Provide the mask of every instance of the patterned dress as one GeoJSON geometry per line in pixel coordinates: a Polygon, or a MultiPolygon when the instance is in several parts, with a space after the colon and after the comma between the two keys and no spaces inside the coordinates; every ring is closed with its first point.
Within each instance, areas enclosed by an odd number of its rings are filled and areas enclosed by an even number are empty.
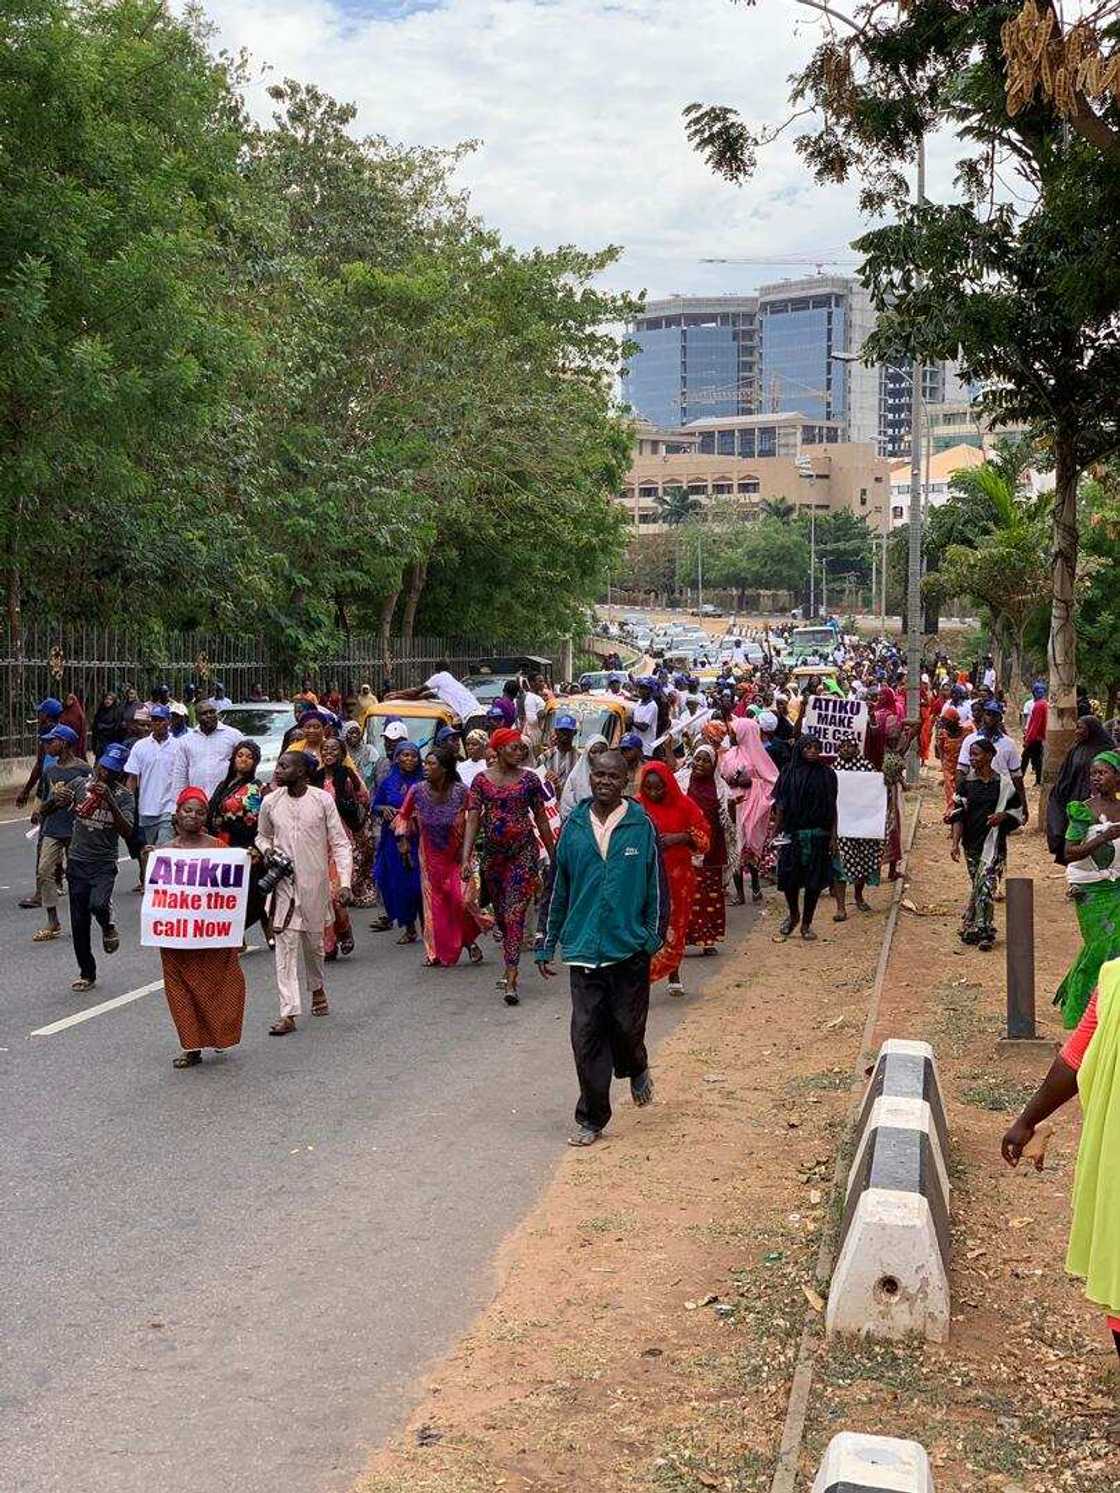
{"type": "MultiPolygon", "coordinates": [[[[1088,860],[1069,862],[1066,872],[1084,945],[1059,986],[1053,1002],[1061,1007],[1064,1028],[1071,1030],[1077,1026],[1087,1006],[1103,963],[1120,957],[1120,884],[1115,843],[1101,846],[1088,860]]],[[[1090,802],[1072,801],[1067,806],[1067,841],[1085,841],[1097,833],[1111,821],[1096,820],[1090,802]]]]}
{"type": "Polygon", "coordinates": [[[534,821],[534,808],[544,806],[546,790],[535,772],[522,769],[513,781],[496,783],[486,771],[477,775],[468,791],[468,810],[480,814],[480,859],[483,880],[489,893],[503,947],[504,963],[508,969],[518,966],[524,936],[528,907],[538,887],[539,848],[534,821]]]}
{"type": "Polygon", "coordinates": [[[451,966],[457,962],[463,949],[475,944],[482,926],[474,917],[460,873],[460,858],[468,790],[460,781],[453,781],[444,797],[436,797],[427,781],[410,788],[392,831],[397,835],[419,836],[420,880],[423,908],[423,932],[426,954],[430,963],[451,966]]]}
{"type": "MultiPolygon", "coordinates": [[[[834,872],[837,880],[851,884],[859,880],[870,886],[879,886],[884,843],[883,839],[845,837],[838,837],[837,854],[834,860],[834,872]]],[[[867,758],[861,755],[846,761],[838,757],[833,765],[838,774],[847,771],[868,773],[877,771],[867,758]]]]}

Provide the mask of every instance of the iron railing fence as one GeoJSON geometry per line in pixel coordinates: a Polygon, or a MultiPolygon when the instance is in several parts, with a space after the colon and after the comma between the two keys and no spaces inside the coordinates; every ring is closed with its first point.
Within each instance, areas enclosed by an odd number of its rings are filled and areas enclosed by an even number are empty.
{"type": "MultiPolygon", "coordinates": [[[[90,719],[106,691],[132,684],[143,699],[157,683],[167,684],[178,699],[190,683],[204,691],[217,682],[224,684],[231,698],[245,701],[257,685],[271,698],[287,698],[308,678],[323,688],[335,680],[345,695],[367,682],[379,694],[385,681],[385,654],[380,636],[355,634],[321,660],[294,662],[261,638],[204,632],[151,634],[137,628],[55,624],[39,619],[24,626],[21,648],[15,648],[8,626],[0,624],[0,759],[32,754],[36,744],[35,704],[45,697],[77,694],[90,719]]],[[[513,644],[478,638],[415,637],[410,640],[389,639],[390,676],[394,687],[415,687],[441,667],[459,675],[471,672],[481,659],[527,653],[544,657],[559,667],[563,650],[557,641],[513,644]]]]}

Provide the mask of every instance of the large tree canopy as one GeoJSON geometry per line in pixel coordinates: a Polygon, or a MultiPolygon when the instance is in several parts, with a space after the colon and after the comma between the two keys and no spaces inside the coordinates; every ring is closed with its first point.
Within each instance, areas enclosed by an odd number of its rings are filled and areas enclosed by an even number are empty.
{"type": "Polygon", "coordinates": [[[558,634],[578,626],[623,546],[623,518],[613,500],[627,464],[630,440],[610,393],[624,349],[608,330],[633,314],[633,302],[595,288],[617,251],[514,251],[474,216],[452,179],[461,152],[406,148],[354,133],[355,109],[292,79],[272,86],[273,119],[254,125],[240,103],[245,61],[213,57],[202,20],[132,0],[28,0],[4,13],[0,80],[6,191],[0,206],[0,409],[6,458],[0,477],[1,582],[18,648],[21,603],[62,618],[116,615],[163,625],[239,624],[312,656],[348,630],[558,634]]]}
{"type": "MultiPolygon", "coordinates": [[[[1120,183],[1116,145],[1120,130],[1114,65],[1107,59],[1108,87],[1090,62],[1053,77],[1055,30],[1048,22],[1034,84],[1015,71],[1023,37],[1007,27],[1016,12],[995,0],[915,0],[904,7],[870,0],[847,11],[824,0],[802,0],[822,21],[821,39],[791,85],[792,118],[808,121],[796,147],[818,181],[860,181],[862,206],[871,214],[892,210],[897,221],[865,235],[855,244],[865,257],[861,273],[881,318],[865,349],[870,361],[959,358],[964,378],[984,387],[987,412],[1025,421],[1046,437],[1053,452],[1056,482],[1051,541],[1055,566],[1049,656],[1057,706],[1051,721],[1057,737],[1073,726],[1077,680],[1074,611],[1078,549],[1077,494],[1081,472],[1120,447],[1114,392],[1120,372],[1120,183]],[[908,202],[908,173],[927,131],[948,128],[961,142],[956,202],[918,205],[908,202]]],[[[717,171],[736,181],[750,175],[760,147],[784,124],[749,126],[729,107],[692,105],[688,112],[688,135],[717,171]]]]}

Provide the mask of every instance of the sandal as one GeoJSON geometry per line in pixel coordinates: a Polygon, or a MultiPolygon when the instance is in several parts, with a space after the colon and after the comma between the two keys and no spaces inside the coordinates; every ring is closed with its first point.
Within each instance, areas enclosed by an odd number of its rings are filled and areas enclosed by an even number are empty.
{"type": "Polygon", "coordinates": [[[518,1006],[520,1003],[520,998],[516,987],[510,987],[505,990],[503,998],[506,1006],[518,1006]]]}
{"type": "Polygon", "coordinates": [[[41,899],[37,894],[19,900],[18,905],[21,909],[32,909],[41,908],[42,904],[41,899]]]}
{"type": "Polygon", "coordinates": [[[701,950],[701,957],[707,957],[716,956],[719,952],[717,947],[714,945],[704,945],[701,950]]]}
{"type": "Polygon", "coordinates": [[[780,938],[784,939],[789,937],[793,930],[794,922],[790,916],[783,920],[778,929],[778,934],[780,938]]]}
{"type": "Polygon", "coordinates": [[[678,981],[669,981],[667,989],[670,997],[683,997],[684,993],[683,985],[678,981]]]}
{"type": "Polygon", "coordinates": [[[476,942],[468,947],[468,955],[470,963],[476,965],[481,964],[484,960],[483,951],[476,942]]]}
{"type": "Polygon", "coordinates": [[[422,968],[439,968],[443,967],[441,961],[437,958],[425,957],[422,963],[422,968]]]}
{"type": "Polygon", "coordinates": [[[818,937],[817,933],[810,927],[803,927],[801,931],[801,937],[803,941],[816,941],[818,937]]]}
{"type": "Polygon", "coordinates": [[[574,1147],[586,1147],[595,1143],[600,1137],[600,1131],[581,1125],[568,1139],[568,1145],[574,1147]]]}
{"type": "Polygon", "coordinates": [[[393,924],[391,919],[388,916],[384,915],[378,919],[373,921],[369,925],[372,931],[379,932],[391,931],[393,924]]]}
{"type": "Polygon", "coordinates": [[[36,931],[32,938],[32,942],[44,942],[51,941],[60,937],[63,930],[59,927],[47,926],[36,931]]]}
{"type": "Polygon", "coordinates": [[[111,924],[103,931],[103,949],[106,954],[113,954],[119,949],[120,943],[119,933],[115,925],[111,924]]]}
{"type": "Polygon", "coordinates": [[[848,920],[848,915],[845,911],[844,913],[837,913],[833,915],[832,921],[835,923],[842,923],[848,920]]]}
{"type": "Polygon", "coordinates": [[[417,935],[415,931],[410,931],[406,929],[397,942],[399,946],[414,944],[417,940],[417,935]]]}
{"type": "Polygon", "coordinates": [[[83,993],[93,988],[96,982],[95,978],[81,977],[72,982],[71,990],[78,993],[83,993]]]}
{"type": "Polygon", "coordinates": [[[643,1107],[651,1103],[654,1096],[654,1085],[648,1067],[644,1073],[633,1079],[630,1084],[633,1103],[638,1107],[643,1107]]]}
{"type": "Polygon", "coordinates": [[[325,990],[312,991],[312,1016],[325,1016],[329,1014],[329,1005],[325,990]]]}
{"type": "Polygon", "coordinates": [[[268,1029],[270,1035],[282,1036],[296,1031],[296,1023],[294,1018],[290,1016],[282,1017],[268,1029]]]}
{"type": "Polygon", "coordinates": [[[353,953],[355,946],[354,938],[352,933],[349,933],[339,940],[338,949],[338,953],[344,957],[348,957],[353,953]]]}
{"type": "Polygon", "coordinates": [[[201,1063],[202,1059],[202,1055],[200,1050],[188,1050],[173,1060],[172,1068],[179,1069],[184,1069],[201,1063]]]}

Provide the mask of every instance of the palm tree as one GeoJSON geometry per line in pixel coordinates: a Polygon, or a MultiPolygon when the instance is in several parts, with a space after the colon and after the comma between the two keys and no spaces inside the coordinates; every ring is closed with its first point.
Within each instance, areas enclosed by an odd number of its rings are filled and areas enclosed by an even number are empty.
{"type": "Polygon", "coordinates": [[[784,523],[788,523],[796,513],[796,505],[781,497],[762,500],[759,506],[759,511],[762,516],[775,518],[784,523]]]}
{"type": "Polygon", "coordinates": [[[654,500],[662,523],[672,526],[681,525],[698,514],[702,508],[700,500],[689,493],[687,489],[679,485],[674,485],[665,488],[654,500]]]}

